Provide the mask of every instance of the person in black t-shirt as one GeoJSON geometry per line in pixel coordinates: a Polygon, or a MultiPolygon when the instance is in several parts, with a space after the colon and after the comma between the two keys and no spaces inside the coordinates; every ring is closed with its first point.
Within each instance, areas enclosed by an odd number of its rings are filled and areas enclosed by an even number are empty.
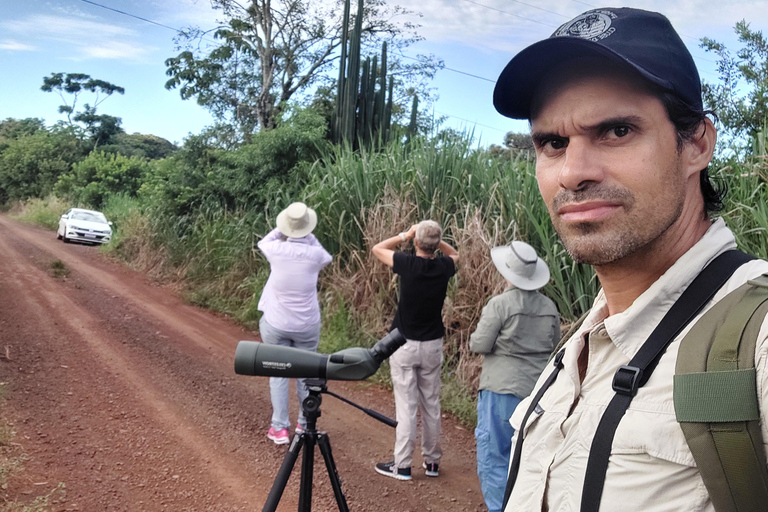
{"type": "Polygon", "coordinates": [[[395,400],[397,424],[394,461],[376,464],[376,472],[400,480],[410,480],[413,455],[417,433],[417,411],[420,411],[422,427],[421,444],[424,468],[427,476],[438,477],[438,468],[442,452],[439,441],[441,425],[440,394],[440,375],[442,363],[442,344],[445,331],[442,319],[442,308],[450,278],[455,274],[460,254],[442,239],[442,230],[439,224],[430,220],[425,220],[404,232],[378,243],[372,250],[374,256],[400,276],[400,294],[398,306],[391,328],[397,328],[407,339],[406,343],[389,358],[395,400]],[[416,254],[394,252],[397,245],[413,238],[416,254]],[[443,256],[435,257],[436,250],[441,250],[443,256]]]}

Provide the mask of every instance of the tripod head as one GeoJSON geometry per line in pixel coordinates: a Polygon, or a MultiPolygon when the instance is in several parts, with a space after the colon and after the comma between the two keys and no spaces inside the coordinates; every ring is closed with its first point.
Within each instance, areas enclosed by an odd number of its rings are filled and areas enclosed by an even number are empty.
{"type": "Polygon", "coordinates": [[[393,427],[397,427],[397,421],[386,416],[371,409],[363,407],[339,395],[328,390],[326,381],[321,379],[305,379],[305,385],[309,393],[302,403],[302,408],[307,421],[308,430],[314,430],[316,427],[316,420],[321,415],[320,406],[322,402],[321,394],[328,394],[360,410],[375,419],[389,426],[393,427]]]}

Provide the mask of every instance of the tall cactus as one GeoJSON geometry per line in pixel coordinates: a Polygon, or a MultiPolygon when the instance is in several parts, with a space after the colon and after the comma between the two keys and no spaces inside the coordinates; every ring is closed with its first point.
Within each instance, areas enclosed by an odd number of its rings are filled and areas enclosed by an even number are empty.
{"type": "Polygon", "coordinates": [[[363,9],[363,0],[359,0],[354,25],[348,38],[350,7],[350,0],[345,0],[341,57],[337,95],[337,103],[333,122],[334,138],[337,143],[347,142],[356,148],[361,146],[370,147],[384,143],[390,138],[393,103],[394,80],[391,76],[387,84],[387,43],[383,41],[381,57],[375,56],[361,61],[361,40],[363,9]]]}

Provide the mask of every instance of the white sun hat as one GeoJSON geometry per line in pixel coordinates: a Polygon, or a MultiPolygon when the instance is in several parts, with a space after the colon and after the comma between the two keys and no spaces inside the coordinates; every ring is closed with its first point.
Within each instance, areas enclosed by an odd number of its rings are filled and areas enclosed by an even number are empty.
{"type": "Polygon", "coordinates": [[[317,222],[317,216],[314,210],[307,207],[303,202],[293,202],[277,216],[276,223],[277,227],[282,234],[290,238],[301,238],[311,233],[316,226],[317,222]]]}
{"type": "Polygon", "coordinates": [[[491,248],[491,254],[492,260],[497,269],[507,281],[516,287],[523,290],[537,290],[546,285],[550,277],[550,272],[545,262],[538,257],[534,249],[525,242],[513,241],[508,245],[491,248]]]}

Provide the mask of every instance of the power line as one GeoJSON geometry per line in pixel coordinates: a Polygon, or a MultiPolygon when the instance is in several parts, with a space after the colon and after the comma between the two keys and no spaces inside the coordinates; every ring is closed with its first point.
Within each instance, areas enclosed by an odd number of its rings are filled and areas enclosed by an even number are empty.
{"type": "Polygon", "coordinates": [[[530,18],[525,17],[517,14],[499,9],[483,4],[476,2],[473,0],[462,0],[464,1],[482,7],[505,14],[525,20],[531,22],[547,26],[552,28],[556,28],[560,25],[554,25],[530,18]]]}
{"type": "Polygon", "coordinates": [[[516,3],[517,3],[536,9],[552,14],[563,17],[567,19],[570,19],[571,17],[554,11],[548,10],[538,6],[531,4],[526,3],[519,0],[509,0],[516,3]]]}
{"type": "MultiPolygon", "coordinates": [[[[444,66],[440,69],[464,75],[487,82],[494,83],[497,81],[495,80],[456,69],[444,66]]],[[[410,60],[419,61],[420,59],[408,56],[401,53],[396,53],[401,57],[410,60]]]]}
{"type": "Polygon", "coordinates": [[[90,0],[79,0],[82,2],[111,11],[139,20],[174,31],[174,32],[180,33],[182,31],[164,24],[145,18],[123,11],[94,2],[90,0]]]}
{"type": "Polygon", "coordinates": [[[507,133],[512,130],[502,130],[498,128],[480,123],[456,116],[449,114],[436,110],[433,111],[444,116],[452,118],[469,123],[473,125],[481,126],[487,128],[503,133],[507,133]]]}

